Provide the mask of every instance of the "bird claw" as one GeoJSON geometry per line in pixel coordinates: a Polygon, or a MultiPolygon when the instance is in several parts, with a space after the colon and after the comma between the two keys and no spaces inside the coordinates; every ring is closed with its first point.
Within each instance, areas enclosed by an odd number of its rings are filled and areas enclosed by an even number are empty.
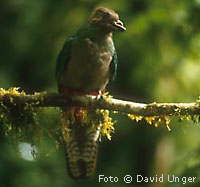
{"type": "Polygon", "coordinates": [[[90,95],[95,96],[97,100],[102,98],[105,92],[106,91],[100,91],[102,90],[98,91],[97,91],[90,93],[90,95]]]}

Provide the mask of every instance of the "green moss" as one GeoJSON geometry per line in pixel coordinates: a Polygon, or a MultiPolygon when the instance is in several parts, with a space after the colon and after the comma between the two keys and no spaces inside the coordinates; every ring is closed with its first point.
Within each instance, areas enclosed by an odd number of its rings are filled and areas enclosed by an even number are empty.
{"type": "Polygon", "coordinates": [[[143,116],[139,116],[131,114],[126,115],[132,120],[136,120],[134,121],[138,122],[143,119],[148,123],[146,124],[153,125],[156,127],[159,127],[161,125],[165,125],[168,130],[168,131],[172,131],[171,130],[169,125],[171,120],[169,116],[147,116],[149,117],[143,116]]]}
{"type": "MultiPolygon", "coordinates": [[[[76,125],[80,124],[84,126],[88,126],[88,130],[95,131],[99,129],[101,134],[101,135],[106,136],[110,141],[111,139],[111,135],[114,131],[114,123],[109,115],[109,111],[107,110],[102,110],[98,109],[94,110],[93,109],[91,110],[87,108],[79,107],[72,107],[63,112],[63,116],[61,118],[61,131],[63,135],[68,134],[68,130],[69,132],[71,128],[71,125],[76,125]],[[79,121],[79,123],[76,122],[79,121]]],[[[68,137],[65,137],[65,138],[67,142],[68,137]]]]}
{"type": "MultiPolygon", "coordinates": [[[[27,141],[34,145],[34,142],[38,134],[39,130],[37,115],[39,110],[35,108],[30,105],[20,106],[14,104],[9,106],[9,107],[4,105],[3,103],[0,103],[0,125],[1,123],[5,133],[5,135],[9,137],[13,143],[13,144],[17,145],[18,142],[22,140],[23,140],[27,141]]],[[[5,90],[1,88],[0,91],[0,97],[2,97],[8,94],[10,94],[10,100],[12,104],[13,100],[12,102],[12,96],[17,96],[21,95],[26,96],[25,92],[21,91],[20,93],[19,88],[10,88],[9,90],[5,90]]]]}
{"type": "Polygon", "coordinates": [[[96,111],[99,116],[100,114],[101,118],[100,122],[101,124],[101,134],[105,136],[110,140],[111,140],[111,134],[114,133],[115,128],[114,127],[114,123],[116,122],[113,122],[111,117],[109,115],[109,110],[103,110],[97,109],[96,111]]]}

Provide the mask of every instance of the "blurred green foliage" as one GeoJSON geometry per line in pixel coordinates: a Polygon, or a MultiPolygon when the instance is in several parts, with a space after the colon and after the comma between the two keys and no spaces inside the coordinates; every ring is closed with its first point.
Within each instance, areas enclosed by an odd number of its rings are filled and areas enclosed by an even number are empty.
{"type": "MultiPolygon", "coordinates": [[[[194,102],[200,94],[200,67],[199,63],[200,57],[200,0],[112,0],[108,1],[88,0],[62,0],[58,1],[52,0],[0,0],[0,87],[7,88],[17,85],[27,92],[31,93],[35,91],[56,91],[57,87],[54,73],[57,56],[65,40],[87,21],[94,7],[99,5],[114,9],[119,13],[127,28],[126,32],[115,35],[115,42],[119,60],[118,74],[115,82],[110,84],[108,89],[113,96],[128,100],[147,102],[159,101],[166,102],[194,102]]],[[[132,175],[134,180],[131,184],[135,186],[182,186],[182,183],[162,183],[158,184],[136,183],[136,175],[150,176],[164,174],[174,174],[178,176],[200,176],[200,126],[189,121],[178,122],[175,118],[171,125],[172,131],[168,132],[164,127],[156,128],[143,122],[136,123],[119,114],[113,114],[113,118],[117,120],[115,133],[110,141],[103,139],[100,145],[96,174],[90,181],[74,181],[67,175],[64,155],[62,147],[48,156],[44,156],[55,146],[52,138],[44,138],[39,148],[38,159],[34,161],[26,161],[20,154],[9,142],[5,136],[2,127],[0,133],[0,187],[45,187],[56,186],[60,187],[69,186],[124,186],[123,177],[127,174],[132,175]],[[98,174],[109,176],[116,176],[120,179],[118,183],[98,183],[98,174]]],[[[41,126],[56,126],[55,111],[47,109],[44,113],[45,117],[40,121],[41,126]]],[[[199,186],[198,181],[190,186],[199,186]]]]}

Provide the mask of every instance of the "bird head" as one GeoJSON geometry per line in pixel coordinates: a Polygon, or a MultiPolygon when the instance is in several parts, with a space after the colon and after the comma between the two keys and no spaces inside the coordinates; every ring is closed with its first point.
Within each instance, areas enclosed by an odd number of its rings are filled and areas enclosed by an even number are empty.
{"type": "Polygon", "coordinates": [[[126,29],[123,24],[123,22],[119,20],[119,15],[115,12],[113,10],[102,7],[99,7],[95,9],[90,19],[90,23],[91,25],[96,27],[105,31],[111,32],[116,31],[125,31],[126,29]]]}

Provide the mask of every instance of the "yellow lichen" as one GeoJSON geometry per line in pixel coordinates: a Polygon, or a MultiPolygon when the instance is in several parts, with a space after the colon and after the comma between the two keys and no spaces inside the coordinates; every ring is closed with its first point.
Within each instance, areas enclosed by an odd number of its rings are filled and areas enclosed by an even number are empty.
{"type": "Polygon", "coordinates": [[[18,91],[21,89],[18,87],[13,87],[9,88],[8,90],[6,90],[2,88],[0,88],[0,95],[1,97],[7,94],[9,94],[15,96],[24,95],[25,97],[26,93],[23,91],[18,91]]]}
{"type": "Polygon", "coordinates": [[[200,105],[200,96],[199,96],[196,102],[200,105]]]}
{"type": "Polygon", "coordinates": [[[33,143],[33,139],[37,136],[34,135],[37,134],[38,130],[37,121],[37,110],[30,105],[19,106],[14,103],[14,97],[19,96],[24,96],[27,94],[23,91],[19,89],[21,88],[15,87],[13,87],[7,90],[0,88],[0,98],[6,96],[8,96],[9,101],[13,104],[9,106],[6,106],[2,103],[0,103],[0,121],[3,125],[4,131],[7,136],[13,141],[13,145],[20,141],[21,138],[23,138],[32,143],[33,143]]]}
{"type": "Polygon", "coordinates": [[[165,125],[165,127],[166,127],[168,131],[172,131],[171,130],[169,126],[170,122],[171,121],[169,116],[163,116],[159,117],[161,116],[157,116],[155,117],[154,118],[154,119],[153,123],[155,127],[159,127],[161,125],[165,125]]]}
{"type": "Polygon", "coordinates": [[[132,120],[136,120],[137,123],[139,121],[142,120],[143,117],[142,116],[138,116],[133,114],[128,114],[128,117],[132,120]]]}
{"type": "Polygon", "coordinates": [[[171,130],[169,126],[170,122],[170,117],[168,116],[149,116],[147,117],[139,116],[132,114],[128,114],[128,116],[131,120],[135,120],[137,122],[143,119],[147,122],[147,124],[151,125],[155,125],[153,126],[156,127],[156,128],[163,124],[165,125],[169,132],[171,130]]]}
{"type": "Polygon", "coordinates": [[[178,117],[180,118],[179,119],[182,121],[183,120],[187,120],[187,121],[191,120],[191,115],[182,115],[178,117]]]}
{"type": "Polygon", "coordinates": [[[169,131],[171,131],[171,129],[169,125],[171,120],[170,119],[169,117],[165,117],[165,121],[166,127],[168,130],[169,131]]]}
{"type": "Polygon", "coordinates": [[[111,140],[111,133],[113,133],[115,129],[114,128],[114,122],[113,122],[111,117],[109,115],[109,110],[101,110],[97,109],[97,112],[102,115],[102,119],[103,119],[101,122],[101,134],[105,136],[110,140],[111,140]]]}
{"type": "Polygon", "coordinates": [[[111,135],[114,131],[114,123],[109,115],[109,112],[110,111],[101,109],[91,110],[87,108],[81,107],[71,107],[64,111],[63,112],[61,123],[61,131],[64,136],[65,141],[67,141],[69,138],[69,134],[73,125],[89,126],[88,127],[88,131],[95,131],[100,130],[101,135],[106,136],[110,141],[111,139],[111,135]],[[90,125],[90,129],[89,127],[90,125]]]}
{"type": "Polygon", "coordinates": [[[145,121],[146,119],[147,124],[152,125],[152,124],[155,119],[155,117],[153,116],[149,116],[151,117],[144,117],[145,121]]]}
{"type": "Polygon", "coordinates": [[[103,98],[104,99],[108,102],[111,102],[113,97],[112,95],[109,95],[109,92],[106,92],[101,95],[103,98]]]}

